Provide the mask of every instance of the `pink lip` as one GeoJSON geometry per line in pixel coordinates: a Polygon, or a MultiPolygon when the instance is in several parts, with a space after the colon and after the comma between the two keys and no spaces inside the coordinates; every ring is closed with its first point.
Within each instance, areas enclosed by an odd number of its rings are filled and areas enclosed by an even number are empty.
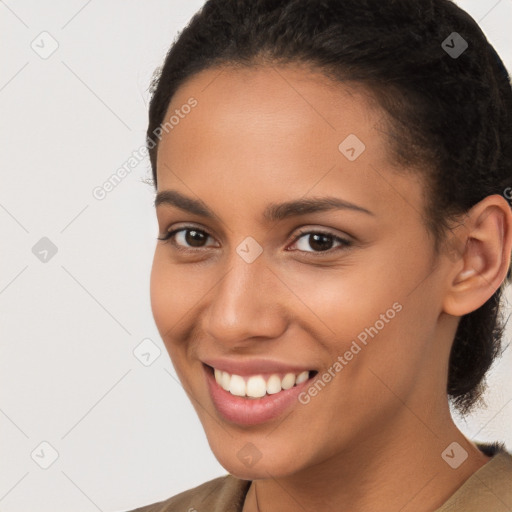
{"type": "Polygon", "coordinates": [[[294,405],[299,406],[298,396],[306,387],[310,385],[310,379],[302,383],[291,388],[272,395],[267,395],[258,399],[252,399],[236,396],[225,390],[216,383],[212,370],[203,363],[203,367],[212,401],[220,415],[226,420],[235,424],[245,426],[256,425],[264,423],[278,417],[294,405]]]}
{"type": "Polygon", "coordinates": [[[255,375],[263,375],[280,374],[293,373],[298,374],[304,371],[314,370],[313,368],[302,366],[288,364],[277,361],[266,359],[259,359],[241,360],[237,361],[233,359],[217,358],[203,360],[203,363],[216,369],[228,372],[232,375],[234,374],[242,376],[255,375]]]}

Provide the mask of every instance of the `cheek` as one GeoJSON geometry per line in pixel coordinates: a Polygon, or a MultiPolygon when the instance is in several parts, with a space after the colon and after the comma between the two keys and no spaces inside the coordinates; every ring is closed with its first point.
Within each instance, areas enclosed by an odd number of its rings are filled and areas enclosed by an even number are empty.
{"type": "Polygon", "coordinates": [[[399,277],[393,274],[388,265],[381,260],[378,265],[348,264],[336,269],[328,268],[303,268],[300,272],[289,270],[283,279],[300,300],[296,300],[290,293],[289,308],[294,310],[294,317],[311,327],[312,323],[317,325],[325,340],[333,340],[335,344],[334,349],[339,351],[348,343],[360,335],[364,339],[365,329],[377,325],[378,330],[382,331],[400,315],[397,311],[404,296],[404,287],[399,277]]]}
{"type": "Polygon", "coordinates": [[[189,388],[186,369],[187,351],[187,344],[178,342],[181,338],[184,326],[186,326],[187,315],[192,307],[191,298],[190,279],[182,269],[178,270],[178,266],[171,264],[163,248],[157,248],[153,261],[150,279],[150,294],[152,311],[155,323],[177,374],[185,390],[189,388]]]}
{"type": "Polygon", "coordinates": [[[151,306],[154,318],[164,342],[175,333],[184,328],[188,318],[187,314],[191,313],[199,304],[204,297],[205,292],[208,288],[208,284],[204,279],[204,273],[199,272],[186,265],[180,265],[172,263],[165,247],[158,247],[155,252],[150,279],[150,290],[151,306]]]}
{"type": "MultiPolygon", "coordinates": [[[[322,348],[327,358],[325,362],[332,366],[341,355],[343,361],[333,370],[336,375],[334,388],[340,387],[352,389],[351,398],[346,396],[340,400],[358,402],[362,393],[366,401],[373,402],[383,384],[372,372],[381,377],[393,388],[400,389],[410,386],[421,366],[423,355],[428,350],[428,343],[432,336],[431,328],[436,322],[435,299],[429,305],[423,288],[411,293],[414,288],[411,284],[421,282],[426,271],[392,250],[372,257],[372,261],[363,261],[334,270],[330,269],[306,268],[300,273],[290,270],[284,278],[300,300],[290,295],[289,307],[298,323],[302,323],[303,331],[313,332],[312,326],[318,326],[314,339],[322,348]]],[[[333,400],[338,401],[340,396],[332,396],[333,400]]]]}
{"type": "Polygon", "coordinates": [[[171,263],[165,252],[165,248],[158,247],[155,252],[150,279],[150,292],[151,306],[154,319],[162,339],[169,350],[169,341],[175,337],[175,333],[181,326],[180,321],[184,320],[194,298],[193,290],[191,288],[190,278],[184,270],[171,263]]]}

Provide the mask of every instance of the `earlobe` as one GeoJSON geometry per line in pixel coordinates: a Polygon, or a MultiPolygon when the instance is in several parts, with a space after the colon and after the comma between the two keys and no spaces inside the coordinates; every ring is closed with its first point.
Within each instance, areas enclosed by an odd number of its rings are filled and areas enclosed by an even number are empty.
{"type": "Polygon", "coordinates": [[[512,214],[509,204],[502,196],[492,195],[485,198],[472,208],[466,217],[463,228],[465,243],[459,259],[452,263],[453,271],[448,276],[448,291],[444,299],[443,310],[447,313],[454,316],[462,316],[479,308],[493,295],[505,279],[509,268],[512,246],[512,214]]]}

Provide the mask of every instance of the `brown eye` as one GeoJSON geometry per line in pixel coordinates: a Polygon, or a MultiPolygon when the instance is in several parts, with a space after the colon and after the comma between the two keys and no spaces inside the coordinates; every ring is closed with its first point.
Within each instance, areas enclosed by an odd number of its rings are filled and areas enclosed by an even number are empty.
{"type": "Polygon", "coordinates": [[[181,228],[169,232],[164,236],[157,239],[164,241],[169,241],[179,249],[185,250],[205,247],[205,242],[209,239],[210,235],[204,231],[193,227],[187,227],[181,228]]]}
{"type": "Polygon", "coordinates": [[[202,245],[207,239],[208,235],[203,232],[196,230],[188,230],[188,229],[184,231],[185,234],[184,239],[186,243],[193,247],[202,247],[202,245]]]}
{"type": "Polygon", "coordinates": [[[318,234],[309,234],[308,244],[316,251],[323,251],[331,249],[334,241],[330,235],[318,234]]]}
{"type": "Polygon", "coordinates": [[[338,243],[338,248],[342,249],[351,245],[351,242],[331,233],[315,231],[310,231],[308,232],[302,232],[295,238],[294,243],[300,251],[312,253],[325,252],[329,251],[333,248],[334,244],[338,243]]]}

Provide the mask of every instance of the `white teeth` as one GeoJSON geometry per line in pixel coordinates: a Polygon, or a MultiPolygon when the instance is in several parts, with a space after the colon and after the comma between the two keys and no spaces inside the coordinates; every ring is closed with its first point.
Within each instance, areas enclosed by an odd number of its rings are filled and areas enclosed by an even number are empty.
{"type": "Polygon", "coordinates": [[[267,383],[267,393],[270,394],[274,394],[279,392],[282,390],[281,383],[281,379],[276,375],[271,375],[267,383]]]}
{"type": "Polygon", "coordinates": [[[232,375],[229,388],[229,392],[234,395],[239,396],[245,396],[246,394],[246,385],[244,379],[240,376],[236,375],[232,375]]]}
{"type": "Polygon", "coordinates": [[[308,380],[309,376],[309,371],[304,371],[297,376],[296,380],[296,384],[300,384],[305,381],[308,380]]]}
{"type": "Polygon", "coordinates": [[[287,373],[282,379],[276,374],[271,375],[266,382],[262,375],[257,375],[249,377],[246,382],[243,377],[235,374],[232,375],[227,372],[216,369],[214,369],[214,373],[217,384],[230,393],[237,396],[246,396],[250,398],[261,398],[267,394],[271,395],[291,388],[295,385],[305,382],[309,377],[309,371],[304,371],[297,375],[293,373],[287,373]]]}
{"type": "Polygon", "coordinates": [[[266,393],[266,385],[265,381],[262,376],[253,376],[248,379],[246,389],[247,387],[247,393],[246,391],[247,396],[254,398],[258,398],[264,396],[266,393]]]}
{"type": "Polygon", "coordinates": [[[230,384],[231,378],[230,374],[229,374],[226,372],[222,372],[221,381],[220,383],[224,390],[229,391],[230,384]]]}
{"type": "Polygon", "coordinates": [[[287,373],[283,379],[281,384],[282,388],[286,390],[291,388],[295,385],[296,377],[293,373],[287,373]]]}

